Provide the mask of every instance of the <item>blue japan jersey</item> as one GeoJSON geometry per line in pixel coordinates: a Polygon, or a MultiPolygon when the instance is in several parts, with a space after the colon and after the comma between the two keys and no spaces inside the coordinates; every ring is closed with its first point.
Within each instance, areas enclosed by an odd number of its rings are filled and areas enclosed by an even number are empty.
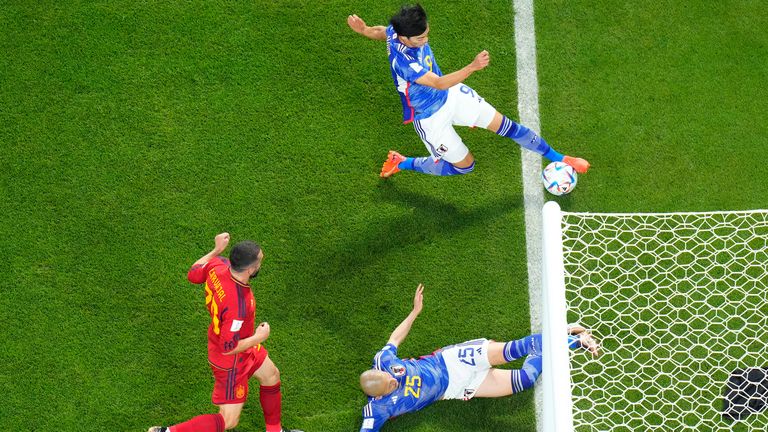
{"type": "Polygon", "coordinates": [[[433,355],[415,359],[404,360],[397,357],[397,349],[393,344],[388,344],[374,356],[373,368],[390,373],[398,381],[399,387],[390,394],[377,398],[369,397],[369,402],[363,409],[363,422],[360,432],[379,431],[383,424],[390,418],[419,410],[442,398],[448,386],[448,373],[442,356],[439,352],[433,355]]]}
{"type": "Polygon", "coordinates": [[[390,66],[395,85],[400,95],[403,108],[403,122],[408,123],[430,117],[435,112],[444,105],[447,98],[448,91],[421,85],[414,82],[430,71],[439,76],[443,76],[428,43],[419,48],[410,48],[400,42],[391,24],[386,30],[387,40],[387,48],[390,66]]]}

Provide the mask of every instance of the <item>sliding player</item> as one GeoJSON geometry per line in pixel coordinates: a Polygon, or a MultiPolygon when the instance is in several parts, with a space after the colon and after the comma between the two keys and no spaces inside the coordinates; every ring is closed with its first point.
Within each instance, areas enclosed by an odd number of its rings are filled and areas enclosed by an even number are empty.
{"type": "Polygon", "coordinates": [[[380,173],[381,177],[387,178],[401,170],[408,170],[440,176],[466,174],[474,170],[474,158],[454,129],[454,125],[485,128],[497,134],[511,139],[524,148],[538,153],[552,161],[562,161],[572,166],[580,173],[586,173],[590,165],[586,160],[561,154],[547,144],[545,140],[534,132],[502,115],[471,88],[462,82],[472,74],[484,68],[489,64],[490,58],[487,51],[480,52],[470,64],[455,72],[443,75],[428,42],[429,27],[424,9],[418,5],[404,6],[390,19],[390,26],[369,26],[356,15],[349,16],[347,22],[353,31],[374,40],[386,41],[391,72],[403,106],[403,120],[405,124],[413,122],[416,131],[430,153],[430,157],[405,157],[394,151],[390,151],[380,173]]]}
{"type": "MultiPolygon", "coordinates": [[[[442,348],[431,355],[405,361],[397,356],[397,350],[408,334],[414,321],[422,310],[424,286],[420,284],[416,290],[413,309],[406,319],[393,331],[386,346],[374,356],[373,368],[363,373],[360,378],[361,389],[369,396],[369,402],[363,409],[363,422],[360,432],[378,431],[386,421],[392,417],[419,410],[439,400],[454,399],[468,400],[474,397],[501,397],[511,395],[532,387],[542,371],[542,346],[541,335],[534,335],[505,343],[482,339],[478,339],[442,348]],[[493,368],[497,366],[526,356],[522,369],[516,370],[505,370],[493,368]]],[[[598,343],[584,327],[572,325],[568,328],[570,348],[583,348],[598,356],[598,343]]]]}

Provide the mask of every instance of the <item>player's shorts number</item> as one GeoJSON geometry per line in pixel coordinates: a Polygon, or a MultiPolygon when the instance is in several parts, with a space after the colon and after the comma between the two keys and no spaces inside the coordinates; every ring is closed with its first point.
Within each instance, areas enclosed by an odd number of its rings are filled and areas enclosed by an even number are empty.
{"type": "Polygon", "coordinates": [[[416,398],[420,398],[420,391],[421,381],[420,376],[410,376],[406,378],[406,384],[404,394],[404,396],[412,395],[416,398]]]}
{"type": "Polygon", "coordinates": [[[475,349],[476,348],[468,347],[459,349],[458,354],[459,361],[468,365],[475,366],[476,364],[474,357],[475,349]]]}
{"type": "Polygon", "coordinates": [[[467,86],[462,84],[459,89],[462,93],[467,94],[474,98],[478,100],[478,102],[482,102],[483,98],[478,95],[474,92],[474,90],[467,86]]]}

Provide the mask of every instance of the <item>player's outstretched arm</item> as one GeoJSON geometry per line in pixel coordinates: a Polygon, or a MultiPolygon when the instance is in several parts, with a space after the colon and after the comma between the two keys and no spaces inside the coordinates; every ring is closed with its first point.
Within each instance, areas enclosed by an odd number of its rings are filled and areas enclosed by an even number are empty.
{"type": "Polygon", "coordinates": [[[407,336],[415,320],[421,312],[423,305],[423,292],[424,288],[423,284],[419,284],[414,297],[414,305],[412,310],[410,313],[400,325],[394,330],[389,339],[388,343],[398,347],[404,340],[407,336]]]}
{"type": "Polygon", "coordinates": [[[230,238],[230,234],[226,232],[217,235],[214,240],[215,244],[214,249],[196,261],[192,266],[194,266],[208,263],[211,259],[221,254],[226,248],[229,242],[230,238]]]}
{"type": "Polygon", "coordinates": [[[445,90],[457,84],[462,82],[473,73],[483,69],[489,64],[490,58],[489,53],[484,50],[478,54],[470,64],[459,70],[443,76],[439,76],[433,72],[429,72],[415,81],[419,84],[435,88],[441,90],[445,90]]]}
{"type": "Polygon", "coordinates": [[[379,40],[386,41],[386,26],[375,26],[369,27],[361,18],[356,15],[349,15],[347,21],[350,28],[357,33],[374,40],[379,40]]]}
{"type": "Polygon", "coordinates": [[[189,281],[195,284],[201,284],[206,281],[205,266],[210,260],[219,255],[225,250],[228,244],[230,237],[229,233],[224,232],[217,235],[214,240],[215,244],[214,249],[193,263],[188,272],[187,277],[189,281]]]}

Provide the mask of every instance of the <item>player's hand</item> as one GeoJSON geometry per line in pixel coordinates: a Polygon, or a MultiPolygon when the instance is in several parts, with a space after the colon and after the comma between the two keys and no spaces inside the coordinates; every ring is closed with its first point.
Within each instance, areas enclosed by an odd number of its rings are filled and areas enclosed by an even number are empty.
{"type": "Polygon", "coordinates": [[[224,232],[219,234],[215,237],[215,250],[219,252],[217,253],[223,252],[226,248],[229,242],[230,238],[230,234],[226,232],[224,232]]]}
{"type": "Polygon", "coordinates": [[[254,334],[257,338],[258,341],[259,339],[262,343],[263,342],[269,337],[270,333],[270,327],[268,323],[266,322],[261,322],[255,330],[254,334]]]}
{"type": "Polygon", "coordinates": [[[420,283],[417,288],[414,298],[414,303],[413,312],[417,315],[420,313],[423,307],[423,296],[424,286],[420,283]]]}
{"type": "Polygon", "coordinates": [[[474,71],[478,71],[483,69],[489,64],[490,60],[490,56],[487,50],[483,50],[482,52],[478,53],[473,61],[470,65],[474,71]]]}
{"type": "Polygon", "coordinates": [[[363,34],[367,26],[365,22],[359,17],[356,14],[348,16],[347,22],[350,28],[354,31],[359,34],[363,34]]]}

